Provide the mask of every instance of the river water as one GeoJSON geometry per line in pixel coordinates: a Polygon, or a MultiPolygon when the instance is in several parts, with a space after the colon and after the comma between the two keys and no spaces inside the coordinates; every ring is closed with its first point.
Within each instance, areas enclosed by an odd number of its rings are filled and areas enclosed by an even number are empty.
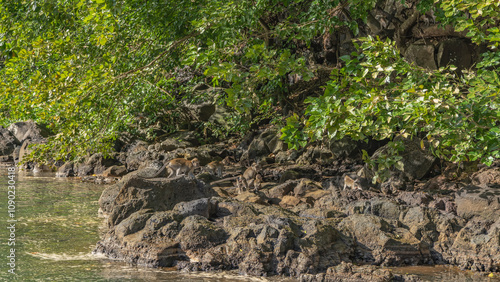
{"type": "MultiPolygon", "coordinates": [[[[103,219],[97,217],[98,201],[104,186],[85,183],[75,179],[55,178],[53,174],[37,175],[16,172],[9,178],[7,167],[0,167],[0,281],[173,281],[202,281],[206,282],[219,281],[269,281],[264,278],[245,277],[230,273],[193,273],[183,274],[169,269],[153,269],[131,266],[127,264],[92,255],[91,252],[99,238],[99,229],[103,219]],[[9,182],[15,186],[15,203],[9,207],[8,198],[9,182]],[[15,274],[9,272],[13,267],[15,274]],[[14,260],[14,264],[7,264],[14,260]]],[[[416,274],[426,281],[483,281],[492,281],[487,278],[469,274],[448,268],[418,267],[394,269],[396,273],[416,274]]],[[[275,281],[294,281],[290,279],[271,279],[275,281]]]]}

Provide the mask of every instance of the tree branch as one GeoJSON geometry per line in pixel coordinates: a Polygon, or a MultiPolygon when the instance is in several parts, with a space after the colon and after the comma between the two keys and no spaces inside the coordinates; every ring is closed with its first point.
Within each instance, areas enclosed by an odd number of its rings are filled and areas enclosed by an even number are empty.
{"type": "Polygon", "coordinates": [[[115,77],[115,79],[119,79],[135,73],[151,66],[156,62],[166,55],[169,52],[185,41],[200,34],[200,32],[199,31],[195,31],[178,40],[173,42],[165,51],[160,54],[154,59],[151,62],[144,66],[131,70],[128,71],[115,77]]]}

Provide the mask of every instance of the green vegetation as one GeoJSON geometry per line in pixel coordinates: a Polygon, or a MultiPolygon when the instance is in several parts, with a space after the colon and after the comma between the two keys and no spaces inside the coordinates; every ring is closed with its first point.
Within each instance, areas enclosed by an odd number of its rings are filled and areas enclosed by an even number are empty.
{"type": "MultiPolygon", "coordinates": [[[[119,132],[133,131],[159,123],[167,133],[178,130],[183,104],[207,101],[226,105],[232,110],[225,126],[211,122],[196,122],[194,126],[207,137],[243,133],[259,120],[272,118],[279,123],[286,117],[282,138],[296,149],[311,141],[349,136],[355,140],[380,139],[393,139],[397,136],[424,137],[437,156],[453,161],[479,160],[487,164],[500,157],[499,65],[500,54],[497,50],[500,39],[500,8],[497,1],[481,0],[421,1],[419,8],[421,12],[434,9],[440,23],[453,25],[457,31],[466,30],[472,43],[487,46],[480,63],[458,75],[452,67],[431,71],[410,64],[402,59],[392,39],[360,38],[357,42],[357,52],[339,59],[342,67],[333,69],[330,80],[324,84],[324,91],[317,88],[305,93],[307,109],[290,97],[297,95],[288,83],[289,77],[296,76],[307,82],[317,76],[316,67],[308,63],[313,44],[339,31],[357,36],[370,11],[381,3],[370,0],[331,1],[315,0],[289,1],[230,1],[94,0],[66,0],[14,1],[0,0],[0,124],[6,126],[13,122],[31,119],[47,125],[55,134],[47,143],[38,146],[37,158],[49,156],[56,159],[77,158],[93,152],[109,153],[119,132]],[[192,87],[201,82],[214,86],[215,93],[194,91],[192,87]]],[[[145,137],[156,138],[151,129],[145,137]]]]}

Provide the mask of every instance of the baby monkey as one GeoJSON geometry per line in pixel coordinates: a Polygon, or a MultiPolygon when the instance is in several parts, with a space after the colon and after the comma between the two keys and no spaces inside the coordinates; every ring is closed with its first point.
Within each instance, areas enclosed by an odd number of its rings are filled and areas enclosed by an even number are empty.
{"type": "Polygon", "coordinates": [[[360,183],[360,178],[354,179],[347,175],[345,175],[344,180],[344,185],[343,189],[345,190],[348,187],[352,189],[363,190],[360,183]]]}
{"type": "Polygon", "coordinates": [[[164,164],[164,165],[153,177],[157,177],[162,173],[165,168],[170,171],[168,178],[172,177],[175,172],[175,176],[179,176],[182,172],[185,176],[187,174],[190,178],[194,179],[195,177],[193,173],[196,168],[199,167],[199,162],[197,158],[192,159],[191,161],[183,158],[177,158],[169,161],[164,164]]]}
{"type": "Polygon", "coordinates": [[[242,191],[243,185],[248,191],[251,185],[256,190],[260,187],[262,180],[262,178],[259,173],[262,169],[261,165],[257,163],[253,163],[251,167],[247,168],[243,174],[243,175],[238,178],[238,187],[240,192],[242,191]]]}

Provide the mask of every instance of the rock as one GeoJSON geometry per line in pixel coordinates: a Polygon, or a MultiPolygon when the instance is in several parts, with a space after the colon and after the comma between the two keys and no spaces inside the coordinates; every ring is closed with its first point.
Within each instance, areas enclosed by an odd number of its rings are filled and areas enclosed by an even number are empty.
{"type": "MultiPolygon", "coordinates": [[[[166,178],[158,178],[154,180],[144,179],[134,175],[133,176],[124,178],[119,185],[121,187],[110,207],[101,207],[103,211],[110,210],[110,222],[111,226],[116,225],[132,213],[142,209],[149,209],[157,211],[171,210],[178,202],[187,202],[193,200],[215,195],[214,191],[205,187],[193,180],[190,180],[183,176],[165,179],[166,178]]],[[[107,198],[115,194],[116,186],[108,192],[104,191],[103,194],[107,198]]]]}
{"type": "Polygon", "coordinates": [[[269,149],[266,145],[265,141],[261,139],[255,138],[250,144],[247,151],[244,152],[241,158],[242,161],[248,161],[250,164],[250,161],[256,161],[260,158],[258,157],[266,156],[270,153],[269,149]]]}
{"type": "Polygon", "coordinates": [[[308,179],[301,179],[299,183],[294,189],[294,195],[297,197],[303,196],[304,194],[310,190],[312,190],[316,191],[321,189],[322,190],[321,184],[319,183],[317,183],[308,179]]]}
{"type": "Polygon", "coordinates": [[[286,196],[284,196],[279,204],[281,207],[286,208],[291,208],[296,206],[300,203],[300,199],[294,196],[288,195],[286,196]]]}
{"type": "Polygon", "coordinates": [[[404,191],[406,192],[401,192],[396,198],[404,202],[408,205],[413,206],[420,206],[424,205],[425,206],[429,204],[432,200],[432,198],[429,194],[422,192],[408,192],[404,191]]]}
{"type": "Polygon", "coordinates": [[[192,114],[196,122],[197,121],[208,121],[213,114],[215,113],[216,109],[216,105],[212,103],[208,102],[204,102],[206,103],[196,104],[185,104],[185,106],[192,114]]]}
{"type": "Polygon", "coordinates": [[[307,190],[307,192],[301,197],[305,199],[305,202],[309,203],[314,204],[314,202],[328,195],[331,195],[331,191],[328,191],[317,188],[312,188],[314,189],[307,190]]]}
{"type": "Polygon", "coordinates": [[[20,145],[19,141],[18,141],[14,135],[12,135],[10,131],[0,126],[0,156],[3,156],[12,155],[16,147],[20,145]]]}
{"type": "Polygon", "coordinates": [[[312,208],[311,208],[300,211],[299,214],[302,217],[310,218],[315,219],[337,218],[339,218],[345,217],[345,214],[335,210],[329,210],[316,207],[312,208]]]}
{"type": "Polygon", "coordinates": [[[485,168],[480,170],[472,175],[472,184],[477,185],[486,185],[498,188],[500,188],[500,167],[495,167],[491,168],[487,167],[485,168]]]}
{"type": "Polygon", "coordinates": [[[373,215],[353,215],[344,219],[339,225],[340,230],[344,230],[352,233],[358,241],[357,251],[362,259],[366,261],[371,261],[377,265],[398,265],[424,263],[431,261],[429,246],[417,239],[407,229],[392,226],[381,218],[373,215]]]}
{"type": "Polygon", "coordinates": [[[437,53],[437,61],[440,68],[450,65],[454,65],[456,67],[460,70],[467,69],[471,67],[473,61],[471,56],[472,52],[470,49],[468,44],[463,39],[457,38],[451,38],[440,42],[437,53]]]}
{"type": "Polygon", "coordinates": [[[263,205],[267,204],[267,199],[262,195],[259,193],[254,193],[247,191],[236,196],[235,199],[242,202],[251,203],[263,204],[263,205]]]}
{"type": "Polygon", "coordinates": [[[432,70],[437,70],[437,65],[435,59],[435,47],[432,45],[428,45],[421,43],[414,43],[409,46],[406,50],[404,56],[408,62],[413,63],[419,66],[432,70]]]}
{"type": "Polygon", "coordinates": [[[77,168],[77,175],[79,176],[83,176],[95,174],[101,174],[105,171],[107,167],[111,166],[117,163],[116,160],[112,159],[104,158],[102,154],[98,153],[93,155],[86,160],[83,164],[79,164],[77,168]]]}
{"type": "Polygon", "coordinates": [[[39,125],[32,121],[28,121],[26,122],[19,122],[9,125],[8,129],[15,137],[18,141],[22,143],[26,140],[30,140],[34,143],[39,143],[43,141],[50,135],[50,131],[43,125],[39,125]]]}
{"type": "Polygon", "coordinates": [[[500,214],[500,189],[491,187],[469,185],[456,192],[455,196],[456,210],[458,215],[466,219],[470,219],[476,216],[479,216],[485,219],[499,218],[500,214]]]}
{"type": "Polygon", "coordinates": [[[76,174],[74,168],[74,162],[70,161],[71,162],[66,162],[65,164],[58,168],[57,172],[56,173],[56,177],[71,177],[76,176],[76,174]]]}
{"type": "Polygon", "coordinates": [[[102,174],[105,177],[120,177],[125,175],[129,172],[128,171],[125,167],[126,166],[121,166],[113,165],[105,170],[102,174]]]}
{"type": "Polygon", "coordinates": [[[142,141],[136,141],[128,147],[126,153],[126,157],[125,161],[126,166],[129,171],[133,171],[139,169],[145,163],[149,160],[151,159],[150,152],[147,151],[147,147],[148,145],[146,142],[142,141]]]}
{"type": "MultiPolygon", "coordinates": [[[[401,162],[402,166],[400,169],[395,169],[395,173],[401,172],[403,176],[409,178],[410,180],[415,179],[420,179],[426,175],[431,168],[436,158],[432,154],[430,151],[422,149],[420,140],[416,137],[412,140],[404,138],[397,138],[396,141],[401,140],[404,146],[404,151],[399,153],[402,158],[401,162]]],[[[376,152],[370,157],[374,159],[378,158],[380,155],[385,153],[389,149],[388,144],[374,151],[376,152]]]]}
{"type": "Polygon", "coordinates": [[[180,141],[176,139],[172,138],[168,138],[166,139],[160,143],[155,144],[155,150],[169,152],[179,148],[184,148],[188,147],[191,143],[184,141],[180,141]]]}
{"type": "Polygon", "coordinates": [[[279,183],[284,183],[290,180],[295,180],[300,178],[304,175],[302,173],[294,169],[289,169],[285,171],[284,171],[279,180],[279,183]]]}
{"type": "Polygon", "coordinates": [[[224,242],[228,235],[225,230],[217,226],[212,222],[211,222],[205,217],[197,215],[193,215],[187,217],[180,223],[181,229],[176,239],[179,243],[181,248],[187,250],[192,249],[207,248],[215,246],[220,244],[224,242]]]}
{"type": "Polygon", "coordinates": [[[312,164],[316,163],[327,164],[331,163],[333,160],[333,153],[328,148],[321,146],[316,146],[314,147],[310,147],[297,159],[297,163],[300,164],[312,164]]]}
{"type": "Polygon", "coordinates": [[[193,131],[179,131],[175,133],[168,136],[171,138],[175,139],[184,144],[186,144],[186,147],[191,147],[198,146],[199,144],[199,140],[198,133],[193,131]]]}
{"type": "Polygon", "coordinates": [[[445,253],[445,259],[456,265],[458,265],[463,269],[470,269],[475,271],[490,272],[496,272],[500,271],[500,220],[497,215],[494,221],[490,219],[485,219],[477,217],[469,221],[465,227],[461,229],[449,250],[445,253]]]}
{"type": "Polygon", "coordinates": [[[328,143],[328,147],[330,151],[333,155],[332,158],[335,159],[344,158],[348,156],[357,148],[357,144],[353,140],[348,137],[344,137],[343,139],[339,140],[330,140],[328,143]]]}
{"type": "Polygon", "coordinates": [[[118,237],[122,238],[130,234],[134,234],[145,227],[147,221],[153,216],[153,213],[142,210],[132,214],[127,218],[118,224],[115,228],[115,233],[118,237]]]}
{"type": "MultiPolygon", "coordinates": [[[[29,148],[29,145],[33,143],[32,142],[28,140],[25,140],[22,144],[19,151],[18,162],[22,162],[26,155],[27,157],[33,150],[29,148]]],[[[34,165],[32,164],[27,164],[27,165],[32,167],[34,165]]]]}
{"type": "Polygon", "coordinates": [[[325,281],[352,282],[362,282],[360,281],[373,282],[398,281],[421,281],[420,279],[412,280],[404,279],[396,280],[396,275],[393,275],[390,270],[382,269],[372,265],[356,266],[351,263],[342,261],[340,264],[328,268],[326,273],[316,274],[303,274],[299,277],[301,282],[325,281]]]}
{"type": "Polygon", "coordinates": [[[174,206],[173,211],[184,217],[195,215],[199,215],[204,217],[209,218],[216,213],[217,209],[217,201],[209,198],[204,198],[200,199],[194,200],[187,202],[182,202],[178,203],[174,206]]]}
{"type": "Polygon", "coordinates": [[[286,182],[276,186],[266,191],[266,193],[267,197],[271,198],[280,199],[284,196],[291,192],[299,183],[299,181],[297,180],[288,180],[286,182]]]}

